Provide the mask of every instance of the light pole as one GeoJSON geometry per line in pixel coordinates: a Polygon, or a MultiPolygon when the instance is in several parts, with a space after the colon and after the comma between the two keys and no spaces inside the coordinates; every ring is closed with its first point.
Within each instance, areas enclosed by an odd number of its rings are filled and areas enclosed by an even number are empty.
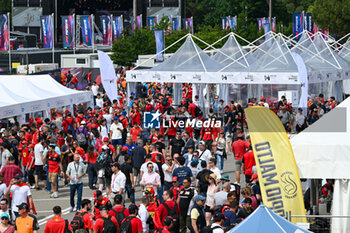
{"type": "Polygon", "coordinates": [[[137,10],[137,0],[133,0],[133,12],[134,20],[133,25],[134,23],[134,28],[136,28],[136,24],[137,10]]]}
{"type": "Polygon", "coordinates": [[[272,18],[272,0],[269,0],[269,22],[271,28],[272,18]]]}

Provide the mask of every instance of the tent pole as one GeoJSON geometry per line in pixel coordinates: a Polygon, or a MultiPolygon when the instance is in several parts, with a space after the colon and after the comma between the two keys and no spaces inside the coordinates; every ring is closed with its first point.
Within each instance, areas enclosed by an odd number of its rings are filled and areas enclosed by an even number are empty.
{"type": "Polygon", "coordinates": [[[195,45],[194,41],[193,40],[191,36],[190,38],[192,43],[194,47],[199,58],[205,72],[207,72],[207,70],[201,57],[196,46],[195,45]]]}
{"type": "Polygon", "coordinates": [[[8,32],[9,30],[8,36],[9,50],[8,48],[9,64],[9,73],[12,74],[12,68],[11,53],[11,49],[10,34],[11,30],[10,25],[10,14],[8,11],[7,15],[8,25],[8,32]]]}

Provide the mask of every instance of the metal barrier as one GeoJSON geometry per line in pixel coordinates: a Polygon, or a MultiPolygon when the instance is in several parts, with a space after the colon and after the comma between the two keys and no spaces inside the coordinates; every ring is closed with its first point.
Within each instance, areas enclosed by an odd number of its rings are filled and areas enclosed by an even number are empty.
{"type": "Polygon", "coordinates": [[[332,220],[337,219],[339,219],[350,218],[350,216],[346,216],[326,215],[292,215],[291,218],[296,220],[298,222],[298,218],[305,217],[309,226],[305,226],[307,225],[300,223],[302,224],[297,223],[297,225],[298,225],[303,228],[315,233],[329,233],[331,232],[331,228],[332,220]]]}

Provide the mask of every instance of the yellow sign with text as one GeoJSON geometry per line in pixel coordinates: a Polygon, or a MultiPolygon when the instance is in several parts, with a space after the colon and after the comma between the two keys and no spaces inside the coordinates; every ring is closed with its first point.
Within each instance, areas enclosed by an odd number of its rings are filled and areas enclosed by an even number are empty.
{"type": "Polygon", "coordinates": [[[306,222],[306,218],[302,217],[295,217],[291,218],[292,215],[305,215],[305,210],[300,180],[293,152],[288,137],[280,120],[274,112],[264,107],[252,107],[245,109],[249,132],[251,138],[258,174],[263,203],[276,213],[294,223],[299,222],[306,222]]]}

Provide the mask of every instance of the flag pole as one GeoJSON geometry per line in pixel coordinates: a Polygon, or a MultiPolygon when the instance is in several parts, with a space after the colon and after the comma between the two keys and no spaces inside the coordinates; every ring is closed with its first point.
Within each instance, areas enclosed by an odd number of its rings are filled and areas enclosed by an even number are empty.
{"type": "Polygon", "coordinates": [[[11,75],[12,71],[12,67],[11,54],[11,49],[10,34],[10,14],[8,11],[7,15],[8,27],[9,34],[8,32],[8,41],[9,45],[7,46],[9,46],[8,50],[9,62],[9,71],[11,75]]]}
{"type": "Polygon", "coordinates": [[[94,53],[94,16],[95,15],[91,14],[91,25],[92,29],[91,27],[92,33],[92,53],[94,53]]]}
{"type": "Polygon", "coordinates": [[[73,45],[73,54],[75,54],[76,50],[76,23],[75,12],[73,15],[73,25],[74,23],[73,30],[73,36],[72,34],[73,38],[72,39],[74,40],[73,45]]]}
{"type": "MultiPolygon", "coordinates": [[[[53,25],[55,24],[52,22],[52,24],[50,26],[52,25],[52,30],[53,28],[52,34],[53,38],[52,39],[52,62],[54,65],[55,61],[55,57],[54,56],[55,52],[54,48],[55,44],[55,29],[53,25]]],[[[51,20],[53,21],[54,19],[54,13],[52,13],[51,16],[51,20]]]]}

